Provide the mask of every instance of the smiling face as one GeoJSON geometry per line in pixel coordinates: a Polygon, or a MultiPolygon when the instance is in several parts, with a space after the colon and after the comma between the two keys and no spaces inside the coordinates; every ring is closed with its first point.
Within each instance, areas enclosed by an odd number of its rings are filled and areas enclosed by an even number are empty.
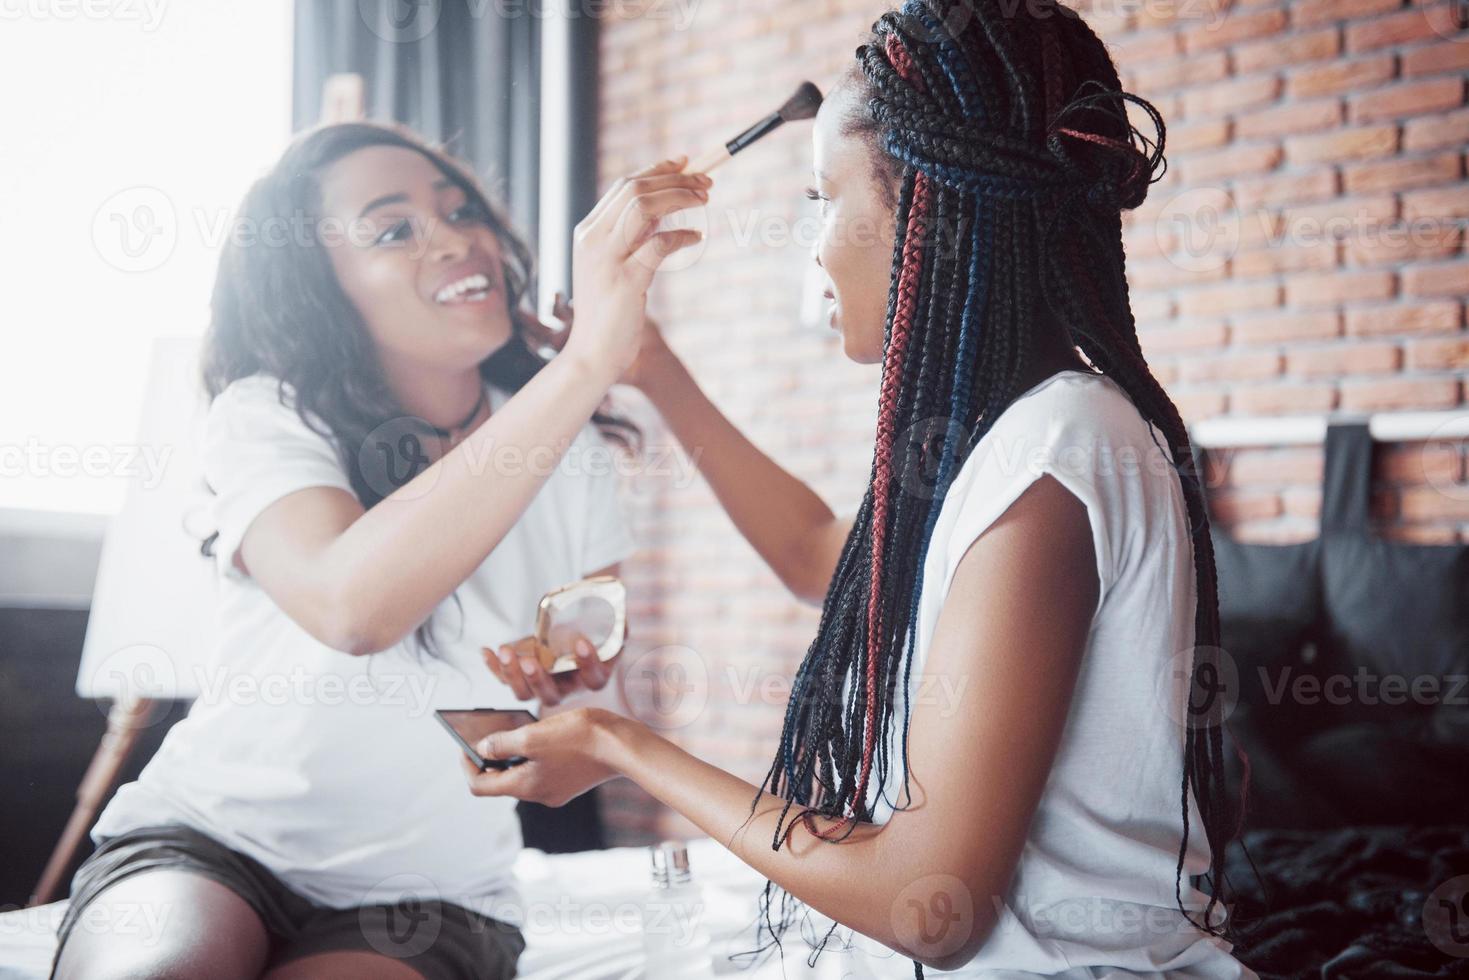
{"type": "Polygon", "coordinates": [[[826,274],[831,326],[841,332],[846,356],[860,363],[881,362],[896,230],[894,209],[887,204],[873,166],[872,151],[862,139],[844,131],[851,114],[861,111],[854,85],[844,82],[825,99],[816,118],[813,131],[815,185],[809,193],[821,203],[822,228],[815,259],[826,274]]]}
{"type": "Polygon", "coordinates": [[[499,242],[485,209],[422,154],[404,147],[383,145],[356,150],[323,169],[320,181],[323,217],[336,228],[347,230],[329,241],[328,253],[341,288],[359,313],[381,356],[432,369],[457,370],[476,365],[511,339],[512,330],[499,242]]]}

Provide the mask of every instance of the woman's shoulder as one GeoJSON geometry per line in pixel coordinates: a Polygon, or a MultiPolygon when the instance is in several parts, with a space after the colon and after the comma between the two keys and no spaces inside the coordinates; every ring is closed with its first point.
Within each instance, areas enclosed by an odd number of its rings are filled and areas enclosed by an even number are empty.
{"type": "Polygon", "coordinates": [[[1153,446],[1153,430],[1124,389],[1112,378],[1103,374],[1079,370],[1066,370],[1052,375],[1019,397],[997,420],[994,429],[1013,435],[1028,433],[1035,439],[1056,442],[1084,441],[1089,444],[1153,446]]]}
{"type": "Polygon", "coordinates": [[[211,401],[211,409],[217,405],[228,406],[266,406],[273,405],[294,409],[296,396],[295,387],[288,381],[268,372],[258,372],[237,378],[227,383],[211,401]]]}
{"type": "Polygon", "coordinates": [[[304,421],[298,409],[296,389],[291,382],[265,371],[231,380],[210,402],[205,417],[205,439],[223,440],[244,437],[289,437],[328,441],[327,428],[318,415],[307,410],[308,421],[304,421]]]}

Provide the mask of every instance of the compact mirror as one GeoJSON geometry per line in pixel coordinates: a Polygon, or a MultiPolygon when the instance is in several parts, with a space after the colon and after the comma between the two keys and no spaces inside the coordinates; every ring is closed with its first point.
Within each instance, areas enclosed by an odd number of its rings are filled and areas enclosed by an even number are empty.
{"type": "Polygon", "coordinates": [[[621,650],[626,638],[626,588],[615,576],[597,576],[580,580],[547,593],[540,601],[537,612],[536,638],[543,648],[541,655],[543,665],[550,673],[563,673],[577,668],[573,645],[577,636],[584,636],[594,646],[598,660],[609,661],[621,650]]]}

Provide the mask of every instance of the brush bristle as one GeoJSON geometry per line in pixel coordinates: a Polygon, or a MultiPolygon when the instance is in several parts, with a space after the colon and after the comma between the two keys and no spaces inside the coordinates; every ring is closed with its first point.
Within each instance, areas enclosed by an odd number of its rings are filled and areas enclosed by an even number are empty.
{"type": "Polygon", "coordinates": [[[805,81],[778,111],[782,120],[788,122],[813,118],[817,113],[823,100],[823,96],[819,88],[810,81],[805,81]]]}

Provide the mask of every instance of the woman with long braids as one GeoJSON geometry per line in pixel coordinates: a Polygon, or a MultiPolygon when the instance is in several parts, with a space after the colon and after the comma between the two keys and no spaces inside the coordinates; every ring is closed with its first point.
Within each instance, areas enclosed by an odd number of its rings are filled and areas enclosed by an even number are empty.
{"type": "Polygon", "coordinates": [[[1218,641],[1214,572],[1200,483],[1191,475],[1186,427],[1142,358],[1126,291],[1120,212],[1142,202],[1162,160],[1163,122],[1149,104],[1123,91],[1104,46],[1076,15],[1050,2],[912,0],[878,20],[850,75],[819,111],[813,153],[824,227],[817,251],[847,356],[882,365],[872,477],[855,519],[838,519],[816,495],[754,448],[717,412],[650,326],[633,374],[688,449],[738,527],[796,595],[823,603],[819,629],[796,675],[775,760],[759,788],[693,757],[637,722],[585,707],[485,740],[487,754],[531,760],[504,773],[468,773],[472,791],[559,803],[610,777],[628,776],[768,877],[763,920],[776,943],[804,906],[857,933],[843,975],[904,975],[927,968],[970,977],[1253,976],[1229,953],[1222,861],[1233,823],[1222,794],[1219,704],[1189,701],[1218,641]],[[1128,124],[1129,102],[1156,123],[1156,146],[1128,124]]]}
{"type": "Polygon", "coordinates": [[[526,649],[540,595],[584,575],[613,572],[632,544],[617,509],[601,404],[635,357],[649,282],[666,255],[697,240],[696,231],[658,231],[658,218],[705,201],[710,180],[668,160],[618,182],[577,228],[572,275],[583,306],[576,337],[548,361],[542,327],[521,305],[531,278],[530,252],[466,167],[402,128],[350,122],[304,132],[246,195],[220,263],[202,364],[209,405],[201,452],[218,531],[205,545],[218,571],[218,645],[188,716],[171,729],[138,780],[121,787],[91,832],[98,847],[75,874],[53,974],[63,978],[181,977],[223,980],[424,977],[443,980],[513,977],[522,948],[510,871],[522,840],[513,800],[477,800],[464,792],[454,758],[461,754],[436,723],[433,709],[507,704],[535,696],[548,708],[577,686],[603,687],[609,672],[582,639],[574,678],[551,677],[533,656],[514,662],[508,645],[526,649]]]}

